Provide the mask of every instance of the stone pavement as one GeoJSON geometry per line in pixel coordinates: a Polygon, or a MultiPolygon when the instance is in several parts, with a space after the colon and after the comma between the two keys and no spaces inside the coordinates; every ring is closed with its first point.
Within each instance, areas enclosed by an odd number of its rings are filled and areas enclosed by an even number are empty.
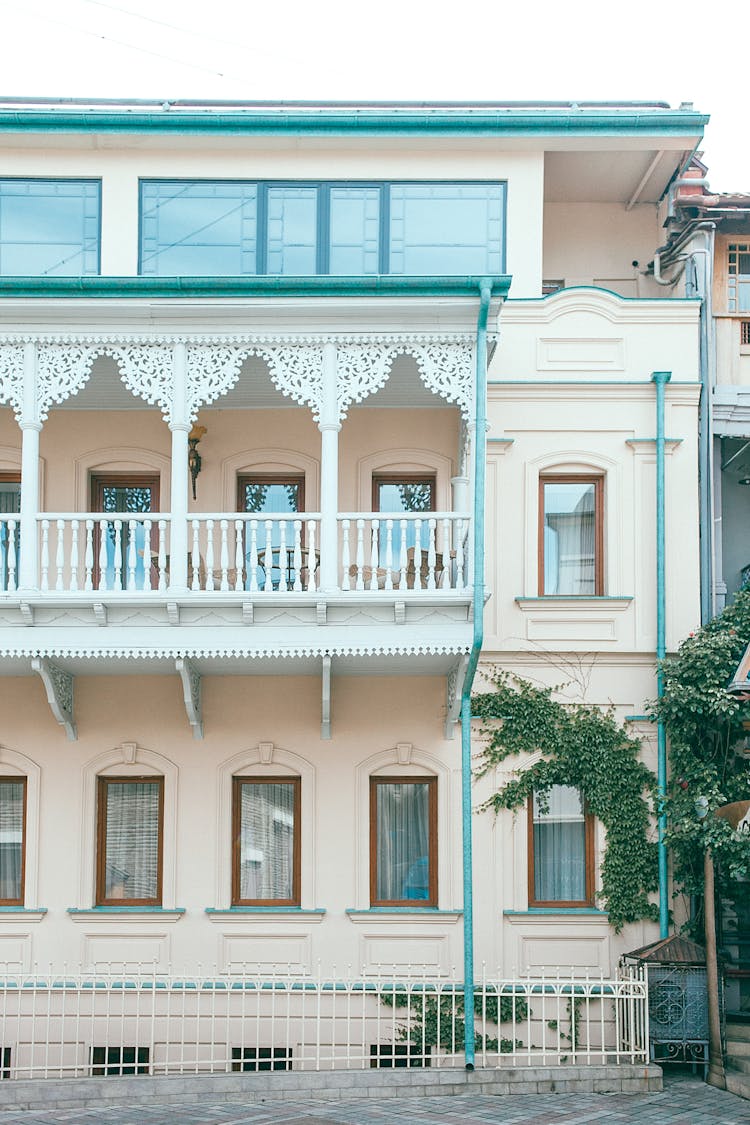
{"type": "Polygon", "coordinates": [[[506,1125],[622,1125],[629,1122],[650,1125],[750,1125],[750,1103],[731,1094],[711,1088],[695,1077],[666,1075],[664,1092],[647,1094],[561,1094],[493,1096],[464,1095],[443,1097],[389,1098],[378,1101],[346,1100],[306,1103],[302,1100],[256,1104],[201,1102],[193,1106],[158,1104],[147,1106],[71,1110],[27,1111],[0,1111],[0,1125],[186,1125],[412,1125],[471,1125],[475,1123],[502,1123],[506,1125]]]}

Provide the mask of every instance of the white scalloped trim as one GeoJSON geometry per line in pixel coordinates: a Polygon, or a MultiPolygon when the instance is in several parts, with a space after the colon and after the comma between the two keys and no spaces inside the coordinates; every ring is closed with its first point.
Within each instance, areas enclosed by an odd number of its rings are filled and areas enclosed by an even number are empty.
{"type": "Polygon", "coordinates": [[[186,658],[190,659],[233,658],[251,659],[320,656],[435,655],[455,655],[468,653],[471,646],[454,644],[422,644],[418,645],[335,645],[324,648],[314,645],[306,646],[302,645],[281,650],[277,647],[270,648],[178,647],[156,650],[152,648],[73,648],[69,646],[23,647],[8,647],[0,649],[0,657],[12,658],[49,657],[69,658],[164,659],[186,658]]]}

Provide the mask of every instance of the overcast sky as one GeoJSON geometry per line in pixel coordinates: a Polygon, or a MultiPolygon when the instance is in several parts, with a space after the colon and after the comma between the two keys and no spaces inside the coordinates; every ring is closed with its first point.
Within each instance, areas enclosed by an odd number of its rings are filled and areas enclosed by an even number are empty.
{"type": "Polygon", "coordinates": [[[738,0],[723,28],[721,10],[690,0],[670,4],[639,0],[615,4],[608,0],[495,0],[491,2],[427,0],[275,0],[59,0],[2,0],[2,60],[0,96],[375,100],[659,100],[676,107],[683,101],[712,116],[704,146],[713,191],[750,191],[750,151],[746,116],[748,77],[745,47],[750,26],[750,3],[738,0]]]}

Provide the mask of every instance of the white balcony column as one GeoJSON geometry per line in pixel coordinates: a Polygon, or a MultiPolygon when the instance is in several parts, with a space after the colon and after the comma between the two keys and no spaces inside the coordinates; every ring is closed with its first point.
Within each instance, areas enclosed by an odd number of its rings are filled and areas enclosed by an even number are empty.
{"type": "MultiPolygon", "coordinates": [[[[469,587],[474,585],[474,532],[473,528],[474,502],[476,483],[476,471],[474,455],[475,444],[476,424],[473,419],[467,424],[466,457],[465,465],[468,470],[468,477],[465,495],[466,506],[465,510],[471,513],[470,533],[468,543],[467,573],[469,587]]],[[[454,491],[454,507],[455,505],[455,489],[454,491]]]]}
{"type": "Polygon", "coordinates": [[[172,436],[170,506],[171,514],[169,591],[176,593],[188,593],[188,437],[191,427],[187,405],[187,346],[183,343],[176,343],[173,349],[173,387],[172,406],[169,426],[172,436]]]}
{"type": "Polygon", "coordinates": [[[320,587],[323,592],[336,590],[339,584],[338,577],[338,437],[341,427],[338,415],[337,380],[337,352],[334,344],[327,343],[323,346],[322,399],[318,426],[321,433],[321,488],[320,507],[321,517],[320,540],[320,587]]]}
{"type": "Polygon", "coordinates": [[[456,513],[469,513],[469,489],[470,481],[468,476],[455,476],[451,478],[452,500],[452,511],[456,513]]]}
{"type": "Polygon", "coordinates": [[[20,527],[19,591],[30,591],[38,588],[38,542],[37,519],[39,508],[39,446],[42,424],[38,419],[36,396],[36,344],[27,341],[24,345],[24,359],[23,410],[20,425],[22,433],[20,527]]]}

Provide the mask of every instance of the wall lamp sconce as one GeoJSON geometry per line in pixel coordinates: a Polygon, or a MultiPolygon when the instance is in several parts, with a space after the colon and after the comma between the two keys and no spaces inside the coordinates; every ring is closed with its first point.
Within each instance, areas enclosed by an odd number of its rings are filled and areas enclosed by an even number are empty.
{"type": "Polygon", "coordinates": [[[201,471],[202,465],[202,458],[198,451],[198,445],[207,431],[206,427],[194,424],[188,436],[188,466],[192,483],[192,490],[193,500],[197,499],[196,492],[196,486],[197,478],[201,471]]]}

